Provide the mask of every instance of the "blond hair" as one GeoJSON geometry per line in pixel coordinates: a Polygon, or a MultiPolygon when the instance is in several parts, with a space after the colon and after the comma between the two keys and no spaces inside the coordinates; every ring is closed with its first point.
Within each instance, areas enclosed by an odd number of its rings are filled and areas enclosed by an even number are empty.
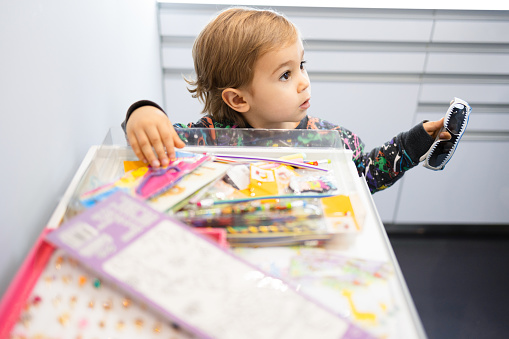
{"type": "Polygon", "coordinates": [[[203,29],[195,41],[193,48],[193,55],[196,77],[195,81],[186,79],[187,83],[195,88],[187,88],[194,96],[204,103],[203,113],[208,113],[218,122],[232,122],[239,127],[246,127],[247,124],[242,115],[231,108],[222,100],[222,91],[227,88],[239,88],[249,85],[253,79],[254,67],[257,60],[266,53],[278,48],[283,48],[295,42],[300,37],[297,28],[287,19],[282,15],[271,10],[262,10],[247,8],[231,8],[222,12],[203,29]]]}

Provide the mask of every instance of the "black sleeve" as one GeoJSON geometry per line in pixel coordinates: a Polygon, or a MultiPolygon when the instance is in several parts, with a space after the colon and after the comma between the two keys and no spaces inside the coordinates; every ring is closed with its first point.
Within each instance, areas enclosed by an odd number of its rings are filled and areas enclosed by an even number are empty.
{"type": "Polygon", "coordinates": [[[418,164],[421,156],[426,153],[431,146],[434,140],[425,130],[421,122],[408,131],[400,133],[382,146],[375,148],[368,153],[364,153],[364,145],[355,139],[344,138],[350,144],[346,146],[354,151],[353,159],[357,167],[359,175],[364,175],[369,188],[372,194],[391,186],[402,177],[405,172],[418,164]],[[362,145],[357,148],[356,145],[362,145]]]}
{"type": "Polygon", "coordinates": [[[126,125],[129,118],[134,111],[139,108],[145,106],[151,106],[155,107],[159,109],[164,113],[166,114],[166,113],[163,108],[156,103],[152,101],[148,100],[140,100],[131,105],[127,111],[125,119],[121,124],[121,126],[124,131],[125,134],[126,132],[126,125]]]}

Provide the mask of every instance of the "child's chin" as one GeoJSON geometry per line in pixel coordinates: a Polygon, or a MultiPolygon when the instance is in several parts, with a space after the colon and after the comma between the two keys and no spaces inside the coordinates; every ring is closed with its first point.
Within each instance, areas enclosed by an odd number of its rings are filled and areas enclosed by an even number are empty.
{"type": "Polygon", "coordinates": [[[300,115],[299,116],[299,121],[303,119],[307,114],[308,110],[306,109],[304,110],[302,110],[300,115]]]}

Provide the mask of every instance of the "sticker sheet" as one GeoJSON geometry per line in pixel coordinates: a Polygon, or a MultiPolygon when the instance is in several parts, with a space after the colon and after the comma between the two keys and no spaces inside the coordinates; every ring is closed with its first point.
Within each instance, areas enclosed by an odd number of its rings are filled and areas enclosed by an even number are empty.
{"type": "Polygon", "coordinates": [[[139,338],[154,339],[191,339],[196,337],[185,331],[177,325],[155,313],[144,304],[138,302],[107,281],[98,278],[97,274],[87,269],[77,261],[73,259],[62,250],[57,250],[53,254],[35,286],[25,304],[17,322],[11,331],[9,339],[77,339],[110,338],[135,339],[139,338]]]}

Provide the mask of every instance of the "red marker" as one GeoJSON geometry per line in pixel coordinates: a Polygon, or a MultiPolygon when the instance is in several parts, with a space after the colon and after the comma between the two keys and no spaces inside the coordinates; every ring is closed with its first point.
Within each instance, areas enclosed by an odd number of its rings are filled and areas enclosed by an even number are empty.
{"type": "Polygon", "coordinates": [[[329,159],[325,159],[321,160],[305,162],[307,164],[317,166],[321,164],[327,164],[331,163],[331,160],[329,159]]]}

